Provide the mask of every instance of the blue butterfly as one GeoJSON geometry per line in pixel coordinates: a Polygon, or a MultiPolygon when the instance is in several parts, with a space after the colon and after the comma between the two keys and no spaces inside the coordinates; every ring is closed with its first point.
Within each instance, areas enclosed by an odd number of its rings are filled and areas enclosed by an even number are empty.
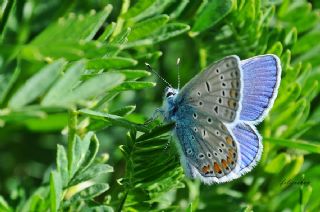
{"type": "Polygon", "coordinates": [[[262,139],[254,126],[263,120],[272,106],[277,95],[281,74],[280,59],[275,55],[267,54],[240,61],[239,56],[229,56],[212,64],[197,75],[180,90],[171,87],[166,87],[163,106],[160,111],[167,122],[175,122],[174,132],[178,140],[177,145],[186,175],[192,178],[198,178],[206,184],[221,183],[233,180],[252,170],[260,159],[263,148],[262,139]]]}

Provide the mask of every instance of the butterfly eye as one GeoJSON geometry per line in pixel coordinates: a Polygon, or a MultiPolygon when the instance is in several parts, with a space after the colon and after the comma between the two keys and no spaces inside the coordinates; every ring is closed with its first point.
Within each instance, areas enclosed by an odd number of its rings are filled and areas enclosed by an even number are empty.
{"type": "Polygon", "coordinates": [[[173,94],[173,92],[168,92],[166,95],[166,97],[172,96],[173,94]]]}

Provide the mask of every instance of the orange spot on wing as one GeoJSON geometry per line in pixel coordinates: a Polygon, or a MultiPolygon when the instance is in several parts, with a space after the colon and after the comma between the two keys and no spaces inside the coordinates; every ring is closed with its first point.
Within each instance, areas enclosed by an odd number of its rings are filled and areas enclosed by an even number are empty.
{"type": "Polygon", "coordinates": [[[232,142],[233,140],[231,136],[226,136],[226,138],[225,138],[227,143],[230,145],[232,145],[232,142]]]}
{"type": "Polygon", "coordinates": [[[234,98],[235,96],[236,91],[234,90],[230,90],[230,96],[234,98]]]}
{"type": "Polygon", "coordinates": [[[217,162],[214,162],[214,167],[213,167],[215,172],[221,174],[222,172],[221,168],[220,167],[217,162]]]}
{"type": "Polygon", "coordinates": [[[235,108],[236,106],[236,102],[234,100],[230,99],[228,101],[228,106],[231,108],[235,108]]]}
{"type": "Polygon", "coordinates": [[[222,123],[221,125],[221,129],[226,131],[227,129],[222,123]]]}
{"type": "Polygon", "coordinates": [[[226,160],[222,159],[221,162],[224,169],[226,169],[228,165],[227,164],[226,160]]]}
{"type": "Polygon", "coordinates": [[[210,165],[206,165],[208,166],[203,166],[202,168],[202,172],[206,174],[207,173],[209,173],[210,165]]]}
{"type": "Polygon", "coordinates": [[[228,157],[233,158],[233,152],[235,152],[231,149],[229,149],[228,152],[228,157]]]}

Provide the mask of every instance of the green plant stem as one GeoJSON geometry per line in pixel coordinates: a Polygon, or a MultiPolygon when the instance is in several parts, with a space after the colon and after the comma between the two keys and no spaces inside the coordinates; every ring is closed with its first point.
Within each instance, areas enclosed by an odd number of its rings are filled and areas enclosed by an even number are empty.
{"type": "Polygon", "coordinates": [[[130,6],[130,0],[123,0],[122,3],[123,1],[122,5],[119,17],[118,17],[115,29],[112,35],[112,39],[113,38],[121,32],[125,21],[123,17],[122,19],[122,15],[126,13],[128,10],[130,6]]]}
{"type": "Polygon", "coordinates": [[[9,17],[10,12],[13,7],[13,6],[15,2],[15,0],[8,0],[7,4],[4,10],[3,15],[0,20],[0,34],[2,35],[1,37],[1,41],[3,37],[3,32],[6,24],[9,17]]]}
{"type": "Polygon", "coordinates": [[[200,48],[199,51],[200,65],[201,69],[205,68],[207,65],[207,52],[205,48],[200,48]]]}
{"type": "Polygon", "coordinates": [[[120,204],[117,210],[119,212],[121,212],[125,202],[128,195],[128,191],[126,191],[126,192],[122,199],[121,200],[120,204]]]}
{"type": "Polygon", "coordinates": [[[67,154],[68,160],[68,169],[71,170],[71,167],[73,159],[72,147],[74,146],[74,143],[76,139],[77,123],[77,117],[78,113],[76,110],[72,109],[70,109],[69,112],[68,130],[68,156],[67,154]]]}

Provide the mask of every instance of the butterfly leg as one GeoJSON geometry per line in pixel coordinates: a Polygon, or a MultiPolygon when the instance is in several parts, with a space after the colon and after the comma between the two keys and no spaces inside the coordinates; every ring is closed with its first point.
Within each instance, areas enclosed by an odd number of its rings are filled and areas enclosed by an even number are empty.
{"type": "Polygon", "coordinates": [[[154,112],[152,116],[150,117],[152,118],[150,118],[144,122],[144,125],[148,125],[158,118],[160,114],[161,116],[164,112],[163,109],[159,108],[157,108],[154,112]]]}

